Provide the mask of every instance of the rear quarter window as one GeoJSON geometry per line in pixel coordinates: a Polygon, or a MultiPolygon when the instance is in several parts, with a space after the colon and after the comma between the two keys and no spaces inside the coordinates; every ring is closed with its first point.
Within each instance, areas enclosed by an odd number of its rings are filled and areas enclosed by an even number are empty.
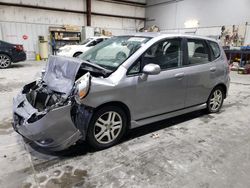
{"type": "Polygon", "coordinates": [[[212,60],[213,60],[217,59],[220,55],[221,52],[220,49],[219,45],[215,42],[211,41],[208,41],[208,43],[212,51],[212,60]]]}

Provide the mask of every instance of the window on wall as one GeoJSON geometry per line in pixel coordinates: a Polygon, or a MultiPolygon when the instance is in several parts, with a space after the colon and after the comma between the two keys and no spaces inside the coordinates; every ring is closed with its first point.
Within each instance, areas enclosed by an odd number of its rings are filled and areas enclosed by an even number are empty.
{"type": "Polygon", "coordinates": [[[166,69],[175,68],[180,66],[181,64],[182,57],[181,44],[181,39],[177,38],[178,39],[167,39],[162,41],[155,44],[146,51],[142,58],[142,62],[144,66],[147,64],[153,63],[154,64],[158,64],[163,70],[166,69]]]}
{"type": "Polygon", "coordinates": [[[189,64],[198,64],[205,63],[209,62],[209,50],[204,40],[194,39],[188,39],[187,43],[188,49],[189,64]]]}
{"type": "Polygon", "coordinates": [[[220,55],[221,51],[220,53],[220,48],[218,44],[217,43],[212,41],[208,41],[208,43],[212,51],[212,60],[213,60],[217,59],[220,55]]]}

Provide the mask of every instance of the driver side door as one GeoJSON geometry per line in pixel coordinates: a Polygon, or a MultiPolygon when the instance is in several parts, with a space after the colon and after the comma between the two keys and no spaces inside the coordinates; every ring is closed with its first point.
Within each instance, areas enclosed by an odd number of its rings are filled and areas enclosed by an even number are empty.
{"type": "Polygon", "coordinates": [[[141,73],[137,76],[136,93],[136,100],[134,119],[137,121],[160,115],[180,109],[184,108],[185,97],[186,89],[187,82],[185,74],[185,68],[182,68],[183,54],[183,43],[181,38],[175,38],[171,39],[165,39],[160,41],[156,43],[147,50],[142,56],[136,64],[129,70],[129,74],[135,74],[138,69],[138,65],[140,68],[140,73],[144,66],[150,63],[157,64],[161,67],[161,72],[157,75],[147,75],[146,79],[142,79],[141,73]]]}

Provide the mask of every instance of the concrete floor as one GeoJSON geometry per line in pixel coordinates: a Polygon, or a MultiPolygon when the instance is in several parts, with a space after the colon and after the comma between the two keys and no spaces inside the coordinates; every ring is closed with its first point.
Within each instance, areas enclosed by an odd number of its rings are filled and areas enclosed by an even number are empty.
{"type": "Polygon", "coordinates": [[[33,187],[63,188],[74,187],[156,187],[164,187],[217,188],[250,187],[250,83],[250,75],[239,75],[234,72],[230,73],[232,81],[230,88],[229,96],[225,102],[221,113],[208,115],[201,111],[192,113],[149,125],[132,131],[123,140],[121,144],[102,151],[94,152],[85,143],[76,145],[66,151],[57,153],[49,153],[23,141],[21,137],[11,129],[11,108],[12,98],[24,84],[34,79],[41,69],[45,66],[45,62],[25,62],[14,65],[11,69],[0,70],[0,170],[0,187],[22,187],[26,188],[33,187]]]}

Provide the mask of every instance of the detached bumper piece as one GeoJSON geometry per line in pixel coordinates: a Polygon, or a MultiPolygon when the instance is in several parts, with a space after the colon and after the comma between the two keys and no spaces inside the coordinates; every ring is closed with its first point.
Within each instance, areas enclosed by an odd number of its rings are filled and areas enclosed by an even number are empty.
{"type": "Polygon", "coordinates": [[[20,134],[26,138],[34,142],[41,147],[46,148],[50,150],[57,151],[65,149],[74,144],[78,140],[82,137],[81,133],[76,127],[72,121],[71,116],[71,102],[68,102],[68,104],[52,109],[47,112],[40,112],[31,105],[27,99],[25,94],[21,93],[14,98],[13,110],[14,112],[14,121],[13,128],[20,134]]]}

